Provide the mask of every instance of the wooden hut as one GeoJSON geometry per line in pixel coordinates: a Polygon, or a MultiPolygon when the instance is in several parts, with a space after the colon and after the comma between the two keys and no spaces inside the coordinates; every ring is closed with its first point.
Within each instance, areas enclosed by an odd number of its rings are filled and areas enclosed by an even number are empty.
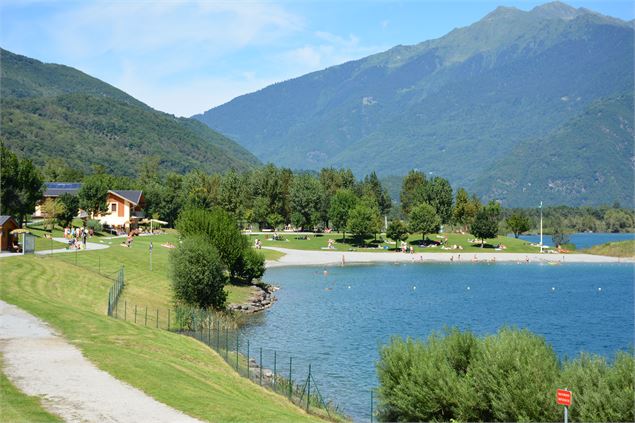
{"type": "Polygon", "coordinates": [[[11,239],[13,236],[10,232],[20,227],[16,220],[12,217],[7,215],[8,216],[0,216],[0,251],[12,251],[12,244],[11,239]]]}

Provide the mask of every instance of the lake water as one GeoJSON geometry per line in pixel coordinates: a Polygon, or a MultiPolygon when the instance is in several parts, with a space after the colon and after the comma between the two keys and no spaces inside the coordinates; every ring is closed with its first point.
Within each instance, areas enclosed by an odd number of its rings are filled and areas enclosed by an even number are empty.
{"type": "MultiPolygon", "coordinates": [[[[570,242],[576,245],[576,248],[579,250],[610,242],[631,240],[635,239],[635,233],[576,233],[570,235],[570,242]]],[[[522,235],[518,237],[533,243],[539,243],[540,239],[540,235],[522,235]]],[[[550,246],[554,246],[551,236],[543,235],[543,243],[550,246]]]]}
{"type": "MultiPolygon", "coordinates": [[[[242,332],[250,339],[252,352],[261,347],[278,349],[278,364],[286,353],[294,356],[296,382],[306,375],[306,366],[311,362],[316,382],[323,395],[337,403],[356,420],[367,420],[369,415],[370,389],[377,385],[375,370],[379,347],[394,335],[424,338],[448,326],[470,329],[480,335],[495,333],[503,325],[526,328],[545,337],[561,357],[574,356],[583,351],[612,356],[616,350],[628,348],[633,345],[634,323],[634,266],[627,264],[572,264],[552,265],[530,264],[448,264],[398,264],[276,268],[267,270],[265,279],[282,287],[277,293],[278,301],[270,310],[256,317],[242,332]]],[[[265,354],[264,365],[271,367],[271,355],[265,354]]]]}

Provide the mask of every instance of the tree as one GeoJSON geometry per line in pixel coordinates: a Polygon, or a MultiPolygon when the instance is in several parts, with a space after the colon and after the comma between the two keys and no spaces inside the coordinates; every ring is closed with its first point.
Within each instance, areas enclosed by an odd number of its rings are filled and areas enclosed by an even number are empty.
{"type": "Polygon", "coordinates": [[[404,214],[409,215],[413,207],[425,201],[425,189],[427,181],[425,175],[419,171],[411,170],[402,181],[402,186],[400,194],[401,207],[404,214]]]}
{"type": "Polygon", "coordinates": [[[434,207],[441,220],[442,223],[449,223],[451,219],[452,215],[453,194],[451,185],[446,179],[437,176],[431,179],[425,186],[425,201],[434,207]]]}
{"type": "Polygon", "coordinates": [[[67,162],[62,159],[53,157],[48,159],[42,170],[43,177],[49,182],[77,182],[82,180],[84,176],[83,170],[68,165],[67,162]]]}
{"type": "Polygon", "coordinates": [[[626,230],[633,229],[633,220],[631,216],[626,211],[619,209],[612,208],[606,211],[604,215],[604,221],[606,225],[606,229],[610,232],[620,232],[626,230]]]}
{"type": "Polygon", "coordinates": [[[219,204],[224,210],[233,215],[239,220],[244,218],[244,198],[245,184],[234,170],[230,170],[221,178],[219,197],[219,204]]]}
{"type": "Polygon", "coordinates": [[[246,283],[250,283],[255,279],[260,279],[263,275],[265,271],[265,260],[262,254],[251,248],[247,248],[238,263],[236,272],[236,276],[246,283]]]}
{"type": "Polygon", "coordinates": [[[204,236],[216,249],[221,260],[229,271],[232,278],[237,278],[242,263],[241,261],[245,250],[249,248],[249,243],[247,238],[241,232],[235,219],[226,212],[218,207],[216,207],[211,210],[190,208],[182,211],[177,221],[176,226],[183,237],[204,236]]]}
{"type": "Polygon", "coordinates": [[[302,174],[295,177],[290,191],[292,213],[296,213],[296,222],[300,228],[309,227],[316,224],[319,213],[319,209],[321,202],[321,188],[317,179],[307,174],[302,174]],[[297,220],[297,214],[303,217],[297,220]]]}
{"type": "Polygon", "coordinates": [[[61,227],[65,227],[69,226],[74,218],[78,215],[79,209],[79,199],[77,196],[67,193],[66,193],[59,197],[60,202],[64,207],[63,212],[58,215],[58,222],[61,227]]]}
{"type": "Polygon", "coordinates": [[[358,201],[358,200],[354,193],[349,189],[338,189],[332,197],[328,216],[331,223],[336,230],[341,230],[343,234],[344,241],[346,237],[346,228],[350,212],[354,208],[358,201]]]}
{"type": "Polygon", "coordinates": [[[41,206],[41,211],[45,217],[44,222],[44,227],[49,227],[51,232],[54,228],[55,223],[60,220],[60,216],[64,214],[65,210],[65,206],[57,199],[47,198],[41,206]]]}
{"type": "Polygon", "coordinates": [[[399,249],[399,242],[408,240],[408,229],[406,225],[400,220],[393,220],[388,226],[386,233],[386,237],[390,239],[395,241],[395,250],[399,249]]]}
{"type": "Polygon", "coordinates": [[[530,221],[527,215],[521,211],[512,213],[506,220],[507,227],[511,230],[515,237],[518,238],[520,234],[529,230],[530,228],[530,221]]]}
{"type": "Polygon", "coordinates": [[[365,239],[370,237],[381,229],[381,220],[377,209],[375,209],[364,203],[360,202],[351,210],[348,218],[347,227],[348,231],[352,233],[359,243],[363,243],[365,239]]]}
{"type": "Polygon", "coordinates": [[[440,230],[441,220],[437,214],[435,209],[432,205],[425,203],[421,203],[413,208],[409,217],[409,228],[411,233],[422,233],[422,240],[425,240],[425,235],[431,233],[436,233],[440,230]]]}
{"type": "Polygon", "coordinates": [[[36,203],[42,198],[43,190],[43,182],[39,172],[30,160],[26,159],[20,159],[12,152],[2,144],[0,144],[0,176],[2,183],[2,187],[0,197],[0,213],[4,215],[12,215],[17,217],[20,223],[25,221],[26,216],[34,212],[36,203]]]}
{"type": "Polygon", "coordinates": [[[467,191],[463,188],[459,188],[456,193],[455,203],[452,214],[454,223],[459,225],[465,230],[467,229],[469,209],[470,200],[467,191]]]}
{"type": "Polygon", "coordinates": [[[564,230],[559,221],[553,225],[551,237],[555,246],[559,248],[564,245],[570,243],[570,238],[568,233],[564,230]]]}
{"type": "Polygon", "coordinates": [[[227,278],[225,274],[225,268],[216,249],[209,242],[204,236],[192,236],[184,239],[182,243],[170,255],[172,291],[176,300],[192,306],[203,308],[212,307],[218,309],[224,306],[227,296],[224,287],[227,282],[227,278]]]}
{"type": "Polygon", "coordinates": [[[85,178],[78,193],[79,203],[80,208],[84,210],[92,216],[96,214],[107,212],[108,208],[106,201],[108,195],[108,191],[111,187],[111,178],[105,174],[94,174],[85,178]]]}
{"type": "Polygon", "coordinates": [[[380,216],[385,216],[391,208],[392,203],[389,195],[386,189],[382,187],[381,182],[374,171],[369,175],[367,175],[362,183],[362,196],[368,196],[373,198],[379,210],[380,216]]]}
{"type": "Polygon", "coordinates": [[[481,208],[477,213],[474,221],[471,226],[471,234],[475,236],[476,238],[481,239],[481,248],[484,248],[484,239],[495,238],[498,233],[498,217],[500,213],[500,207],[498,204],[490,202],[488,206],[481,208]]]}

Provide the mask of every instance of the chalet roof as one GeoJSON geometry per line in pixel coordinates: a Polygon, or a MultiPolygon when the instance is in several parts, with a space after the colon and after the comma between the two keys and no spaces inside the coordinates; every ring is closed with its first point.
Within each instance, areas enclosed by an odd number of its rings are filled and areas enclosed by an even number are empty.
{"type": "Polygon", "coordinates": [[[129,201],[135,205],[138,205],[141,199],[142,194],[142,190],[109,190],[109,192],[124,199],[129,201]]]}
{"type": "Polygon", "coordinates": [[[44,184],[46,188],[43,195],[45,197],[58,197],[64,194],[76,195],[81,187],[82,183],[68,182],[47,182],[44,184]]]}
{"type": "Polygon", "coordinates": [[[1,215],[0,218],[0,226],[5,224],[6,223],[12,219],[17,226],[17,223],[13,217],[9,215],[1,215]]]}

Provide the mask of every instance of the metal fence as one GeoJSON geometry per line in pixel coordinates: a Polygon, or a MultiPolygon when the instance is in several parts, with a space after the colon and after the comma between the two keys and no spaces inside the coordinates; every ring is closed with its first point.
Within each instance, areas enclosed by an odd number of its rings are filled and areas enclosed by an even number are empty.
{"type": "Polygon", "coordinates": [[[116,310],[119,298],[123,289],[125,285],[124,276],[124,266],[122,266],[118,272],[117,277],[115,281],[109,290],[108,303],[107,312],[108,316],[112,316],[114,310],[116,310]]]}

